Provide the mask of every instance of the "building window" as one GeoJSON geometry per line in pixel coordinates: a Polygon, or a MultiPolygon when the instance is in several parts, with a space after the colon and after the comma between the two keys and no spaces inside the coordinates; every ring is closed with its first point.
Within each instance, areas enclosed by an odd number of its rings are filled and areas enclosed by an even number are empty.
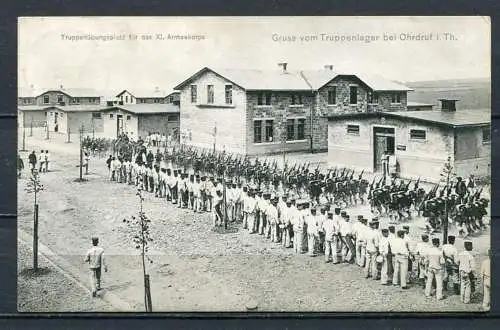
{"type": "Polygon", "coordinates": [[[158,99],[154,99],[154,103],[159,103],[159,100],[158,99]]]}
{"type": "Polygon", "coordinates": [[[73,98],[72,97],[71,102],[77,104],[75,103],[79,103],[79,99],[77,98],[73,98]]]}
{"type": "Polygon", "coordinates": [[[358,102],[358,93],[357,86],[350,86],[350,104],[357,104],[358,102]]]}
{"type": "Polygon", "coordinates": [[[23,99],[23,103],[26,104],[30,104],[31,103],[29,99],[23,99]]]}
{"type": "Polygon", "coordinates": [[[191,103],[197,103],[197,86],[195,85],[191,85],[191,103]]]}
{"type": "Polygon", "coordinates": [[[293,119],[288,119],[287,122],[287,140],[294,140],[295,138],[295,120],[293,119]]]}
{"type": "Polygon", "coordinates": [[[129,115],[127,115],[126,119],[129,120],[131,120],[131,116],[129,115]]]}
{"type": "Polygon", "coordinates": [[[260,105],[271,105],[271,93],[269,92],[261,92],[263,93],[259,93],[258,96],[257,104],[260,105]]]}
{"type": "Polygon", "coordinates": [[[214,86],[212,85],[207,85],[207,103],[209,104],[213,104],[214,102],[214,86]]]}
{"type": "Polygon", "coordinates": [[[410,139],[413,140],[426,140],[426,131],[424,130],[413,129],[411,130],[410,131],[410,139]]]}
{"type": "Polygon", "coordinates": [[[355,135],[359,136],[360,130],[360,129],[359,125],[347,125],[347,134],[351,135],[355,135]]]}
{"type": "Polygon", "coordinates": [[[273,131],[274,125],[273,124],[273,120],[266,120],[266,129],[265,133],[266,142],[273,142],[273,135],[274,129],[273,131]]]}
{"type": "Polygon", "coordinates": [[[167,120],[167,121],[172,122],[178,121],[178,116],[176,115],[168,115],[167,120]]]}
{"type": "Polygon", "coordinates": [[[336,88],[335,86],[328,88],[328,103],[329,105],[333,105],[337,103],[336,100],[336,88]]]}
{"type": "Polygon", "coordinates": [[[368,94],[368,103],[371,104],[378,104],[379,100],[378,99],[378,94],[376,92],[372,92],[368,94]]]}
{"type": "Polygon", "coordinates": [[[128,96],[129,95],[125,96],[125,103],[128,103],[128,96]]]}
{"type": "Polygon", "coordinates": [[[48,104],[49,102],[49,95],[45,95],[43,98],[43,102],[44,104],[48,104]]]}
{"type": "Polygon", "coordinates": [[[103,118],[101,117],[101,113],[95,112],[93,113],[92,114],[92,118],[99,119],[103,118]]]}
{"type": "Polygon", "coordinates": [[[305,119],[300,119],[298,120],[297,131],[297,139],[300,140],[304,140],[305,138],[305,119]]]}
{"type": "Polygon", "coordinates": [[[401,103],[401,93],[394,93],[392,94],[392,98],[391,102],[394,103],[401,103]]]}
{"type": "Polygon", "coordinates": [[[113,114],[110,114],[109,117],[111,119],[113,119],[113,114]]]}
{"type": "Polygon", "coordinates": [[[485,143],[490,143],[491,141],[491,127],[489,126],[482,128],[482,142],[485,143]]]}
{"type": "Polygon", "coordinates": [[[301,105],[303,104],[302,99],[302,95],[300,94],[295,93],[293,94],[292,95],[292,105],[301,105]]]}
{"type": "Polygon", "coordinates": [[[225,88],[225,100],[226,104],[232,104],[232,85],[226,85],[225,88]]]}
{"type": "Polygon", "coordinates": [[[63,102],[63,95],[58,95],[57,98],[57,102],[59,103],[63,102]]]}
{"type": "Polygon", "coordinates": [[[61,112],[60,115],[60,117],[63,117],[64,113],[61,112]]]}
{"type": "Polygon", "coordinates": [[[261,120],[257,120],[255,121],[254,122],[254,143],[261,143],[262,141],[262,122],[261,120]]]}

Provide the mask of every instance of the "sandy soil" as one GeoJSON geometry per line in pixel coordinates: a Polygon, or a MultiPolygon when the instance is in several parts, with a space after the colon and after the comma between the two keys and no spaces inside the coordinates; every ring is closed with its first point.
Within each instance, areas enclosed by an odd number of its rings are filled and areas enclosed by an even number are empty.
{"type": "MultiPolygon", "coordinates": [[[[339,265],[325,264],[322,257],[313,258],[303,255],[294,255],[291,249],[286,249],[258,235],[251,235],[237,226],[225,233],[213,231],[209,214],[194,214],[190,211],[177,208],[148,194],[143,208],[152,220],[151,264],[146,265],[151,278],[153,306],[155,311],[245,311],[248,301],[255,301],[260,311],[480,311],[479,293],[470,305],[460,303],[459,297],[452,295],[441,301],[425,297],[422,289],[416,286],[404,291],[396,287],[385,287],[374,281],[364,279],[362,270],[354,265],[339,265]]],[[[41,180],[46,188],[40,195],[40,241],[53,252],[53,258],[64,259],[65,270],[84,283],[88,283],[88,272],[82,260],[85,252],[90,246],[90,236],[98,235],[108,256],[109,272],[103,274],[104,297],[102,306],[91,300],[89,293],[81,290],[71,290],[71,296],[58,293],[63,286],[53,270],[46,276],[35,278],[19,277],[19,306],[24,311],[53,311],[112,310],[106,299],[106,291],[129,304],[129,311],[144,311],[141,261],[131,240],[136,232],[123,223],[123,219],[137,214],[139,202],[133,186],[109,182],[104,159],[91,159],[91,172],[86,183],[73,182],[78,176],[76,144],[61,144],[28,138],[26,142],[28,150],[44,148],[52,151],[52,171],[42,174],[41,180]],[[47,287],[47,294],[39,294],[36,288],[47,287]],[[33,288],[37,294],[27,294],[33,288]]],[[[23,178],[18,184],[18,229],[29,234],[32,230],[33,199],[24,190],[27,181],[23,178]]],[[[489,245],[489,230],[472,239],[478,252],[477,261],[482,259],[489,245]]],[[[412,238],[418,240],[424,219],[415,219],[410,222],[412,238]]],[[[20,268],[27,267],[31,257],[20,247],[20,268]]],[[[369,214],[368,208],[364,206],[349,211],[355,214],[369,214]]],[[[457,247],[463,246],[463,241],[457,238],[457,247]]]]}

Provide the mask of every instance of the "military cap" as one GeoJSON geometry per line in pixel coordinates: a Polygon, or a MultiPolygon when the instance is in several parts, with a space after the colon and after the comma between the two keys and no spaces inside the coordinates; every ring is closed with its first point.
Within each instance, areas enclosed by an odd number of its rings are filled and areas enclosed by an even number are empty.
{"type": "Polygon", "coordinates": [[[341,209],[337,207],[337,208],[334,209],[335,214],[339,215],[341,213],[341,209]]]}
{"type": "Polygon", "coordinates": [[[374,226],[378,225],[378,221],[370,221],[369,224],[370,228],[372,226],[374,226]]]}
{"type": "Polygon", "coordinates": [[[218,178],[217,181],[220,183],[222,183],[222,178],[218,178]]]}
{"type": "Polygon", "coordinates": [[[291,203],[296,203],[297,202],[295,198],[293,196],[290,200],[291,203]]]}
{"type": "Polygon", "coordinates": [[[357,218],[359,220],[363,219],[363,215],[358,215],[357,218]]]}
{"type": "Polygon", "coordinates": [[[267,192],[262,194],[264,198],[265,199],[269,199],[271,196],[271,194],[267,192]]]}
{"type": "Polygon", "coordinates": [[[287,194],[283,194],[281,197],[283,201],[284,200],[288,199],[288,195],[287,194]]]}
{"type": "Polygon", "coordinates": [[[421,236],[422,240],[425,240],[429,238],[429,235],[427,234],[422,234],[421,236]]]}
{"type": "Polygon", "coordinates": [[[304,201],[303,204],[304,207],[308,208],[310,205],[309,201],[304,201]]]}
{"type": "Polygon", "coordinates": [[[288,206],[292,205],[292,201],[291,200],[287,200],[286,203],[287,207],[288,206]]]}
{"type": "Polygon", "coordinates": [[[201,176],[201,180],[204,181],[206,181],[207,177],[205,176],[201,176]]]}
{"type": "Polygon", "coordinates": [[[261,190],[257,190],[256,192],[258,196],[262,196],[263,194],[261,190]]]}
{"type": "Polygon", "coordinates": [[[405,226],[402,226],[403,230],[407,230],[407,231],[411,228],[407,225],[403,225],[405,226]]]}
{"type": "Polygon", "coordinates": [[[166,168],[167,172],[167,173],[171,173],[171,169],[170,168],[166,168]]]}
{"type": "Polygon", "coordinates": [[[439,244],[440,243],[440,239],[436,237],[432,238],[432,243],[435,244],[439,244]]]}
{"type": "Polygon", "coordinates": [[[320,209],[321,212],[325,212],[326,211],[326,207],[325,206],[321,206],[320,209]]]}
{"type": "Polygon", "coordinates": [[[236,188],[237,186],[236,182],[235,184],[234,182],[232,185],[233,188],[236,188]]]}
{"type": "Polygon", "coordinates": [[[312,207],[314,208],[311,208],[311,213],[316,213],[317,209],[316,211],[316,208],[312,207]]]}
{"type": "Polygon", "coordinates": [[[177,174],[178,172],[175,168],[173,171],[174,174],[177,174]]]}
{"type": "Polygon", "coordinates": [[[91,239],[93,241],[100,239],[96,236],[92,236],[91,239]]]}
{"type": "Polygon", "coordinates": [[[473,245],[472,241],[465,241],[464,244],[465,249],[470,250],[472,249],[473,245]]]}
{"type": "Polygon", "coordinates": [[[453,235],[449,235],[448,238],[448,240],[455,240],[456,237],[453,235]]]}
{"type": "Polygon", "coordinates": [[[242,183],[240,182],[238,183],[237,184],[238,187],[242,187],[242,183]]]}
{"type": "Polygon", "coordinates": [[[341,216],[346,216],[347,214],[347,212],[345,211],[341,211],[340,215],[341,213],[341,216]]]}
{"type": "Polygon", "coordinates": [[[405,233],[405,231],[403,230],[398,230],[397,233],[398,236],[403,236],[405,233]]]}
{"type": "Polygon", "coordinates": [[[384,228],[380,231],[383,233],[389,233],[389,230],[386,228],[384,228]]]}
{"type": "Polygon", "coordinates": [[[387,228],[392,232],[396,231],[395,230],[395,226],[391,225],[387,228]]]}
{"type": "Polygon", "coordinates": [[[210,176],[209,178],[210,180],[214,180],[215,179],[214,176],[210,176]]]}
{"type": "Polygon", "coordinates": [[[360,220],[361,222],[362,223],[366,225],[368,221],[369,220],[365,218],[361,218],[360,220]]]}

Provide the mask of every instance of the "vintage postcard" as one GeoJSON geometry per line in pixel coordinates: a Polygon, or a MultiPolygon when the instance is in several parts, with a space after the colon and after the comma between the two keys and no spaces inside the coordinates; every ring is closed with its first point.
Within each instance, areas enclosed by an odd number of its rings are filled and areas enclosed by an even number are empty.
{"type": "Polygon", "coordinates": [[[491,76],[490,21],[489,17],[453,17],[21,17],[18,21],[18,308],[19,312],[482,312],[490,309],[491,76]]]}

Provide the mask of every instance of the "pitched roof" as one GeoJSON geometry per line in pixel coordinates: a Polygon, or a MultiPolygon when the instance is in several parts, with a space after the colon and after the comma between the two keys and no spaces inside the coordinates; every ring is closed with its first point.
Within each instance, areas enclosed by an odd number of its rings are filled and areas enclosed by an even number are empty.
{"type": "Polygon", "coordinates": [[[51,109],[57,109],[66,112],[96,112],[100,111],[105,110],[110,107],[103,105],[76,105],[62,106],[58,105],[56,106],[47,106],[44,110],[51,109]]]}
{"type": "Polygon", "coordinates": [[[310,86],[306,82],[298,71],[289,71],[285,74],[280,70],[267,71],[259,70],[227,69],[213,70],[207,67],[205,67],[175,87],[173,89],[178,90],[206,72],[211,72],[226,79],[236,85],[246,90],[301,90],[299,91],[311,90],[310,86]]]}
{"type": "Polygon", "coordinates": [[[101,93],[93,89],[89,88],[48,88],[26,87],[18,87],[18,97],[36,97],[51,91],[63,93],[68,95],[72,97],[102,97],[101,93]]]}
{"type": "Polygon", "coordinates": [[[356,113],[332,116],[328,116],[331,121],[353,118],[361,119],[364,118],[379,118],[383,117],[397,119],[409,119],[429,124],[442,125],[450,127],[460,127],[475,126],[491,124],[491,109],[475,109],[471,110],[458,110],[454,112],[445,112],[440,110],[418,111],[381,112],[361,113],[356,113]]]}
{"type": "Polygon", "coordinates": [[[408,101],[407,103],[407,107],[412,107],[425,106],[423,107],[428,106],[434,106],[434,104],[426,103],[414,102],[408,101]]]}
{"type": "Polygon", "coordinates": [[[171,104],[128,104],[127,105],[123,105],[108,107],[107,111],[113,108],[121,109],[135,114],[150,114],[173,113],[179,113],[180,110],[178,106],[171,104]]]}
{"type": "Polygon", "coordinates": [[[475,109],[473,110],[459,110],[452,112],[447,112],[439,110],[435,111],[404,111],[389,113],[397,117],[415,119],[435,123],[444,124],[456,127],[489,124],[491,123],[491,109],[475,109]]]}
{"type": "Polygon", "coordinates": [[[295,90],[300,91],[309,90],[318,90],[337,76],[344,75],[356,76],[369,87],[375,91],[410,91],[412,89],[399,83],[388,80],[378,76],[364,73],[360,74],[350,73],[342,73],[329,70],[305,71],[288,71],[284,73],[280,70],[265,71],[261,70],[225,69],[212,70],[211,68],[205,67],[178,85],[174,89],[178,90],[198,77],[206,72],[212,72],[224,78],[246,90],[295,90]]]}
{"type": "Polygon", "coordinates": [[[32,105],[18,105],[18,110],[23,111],[41,111],[46,109],[47,108],[46,106],[32,105]]]}
{"type": "Polygon", "coordinates": [[[127,89],[123,90],[118,94],[115,96],[118,97],[126,91],[133,95],[136,98],[164,98],[169,95],[165,90],[162,90],[154,88],[149,89],[141,88],[133,88],[131,89],[127,89]]]}

